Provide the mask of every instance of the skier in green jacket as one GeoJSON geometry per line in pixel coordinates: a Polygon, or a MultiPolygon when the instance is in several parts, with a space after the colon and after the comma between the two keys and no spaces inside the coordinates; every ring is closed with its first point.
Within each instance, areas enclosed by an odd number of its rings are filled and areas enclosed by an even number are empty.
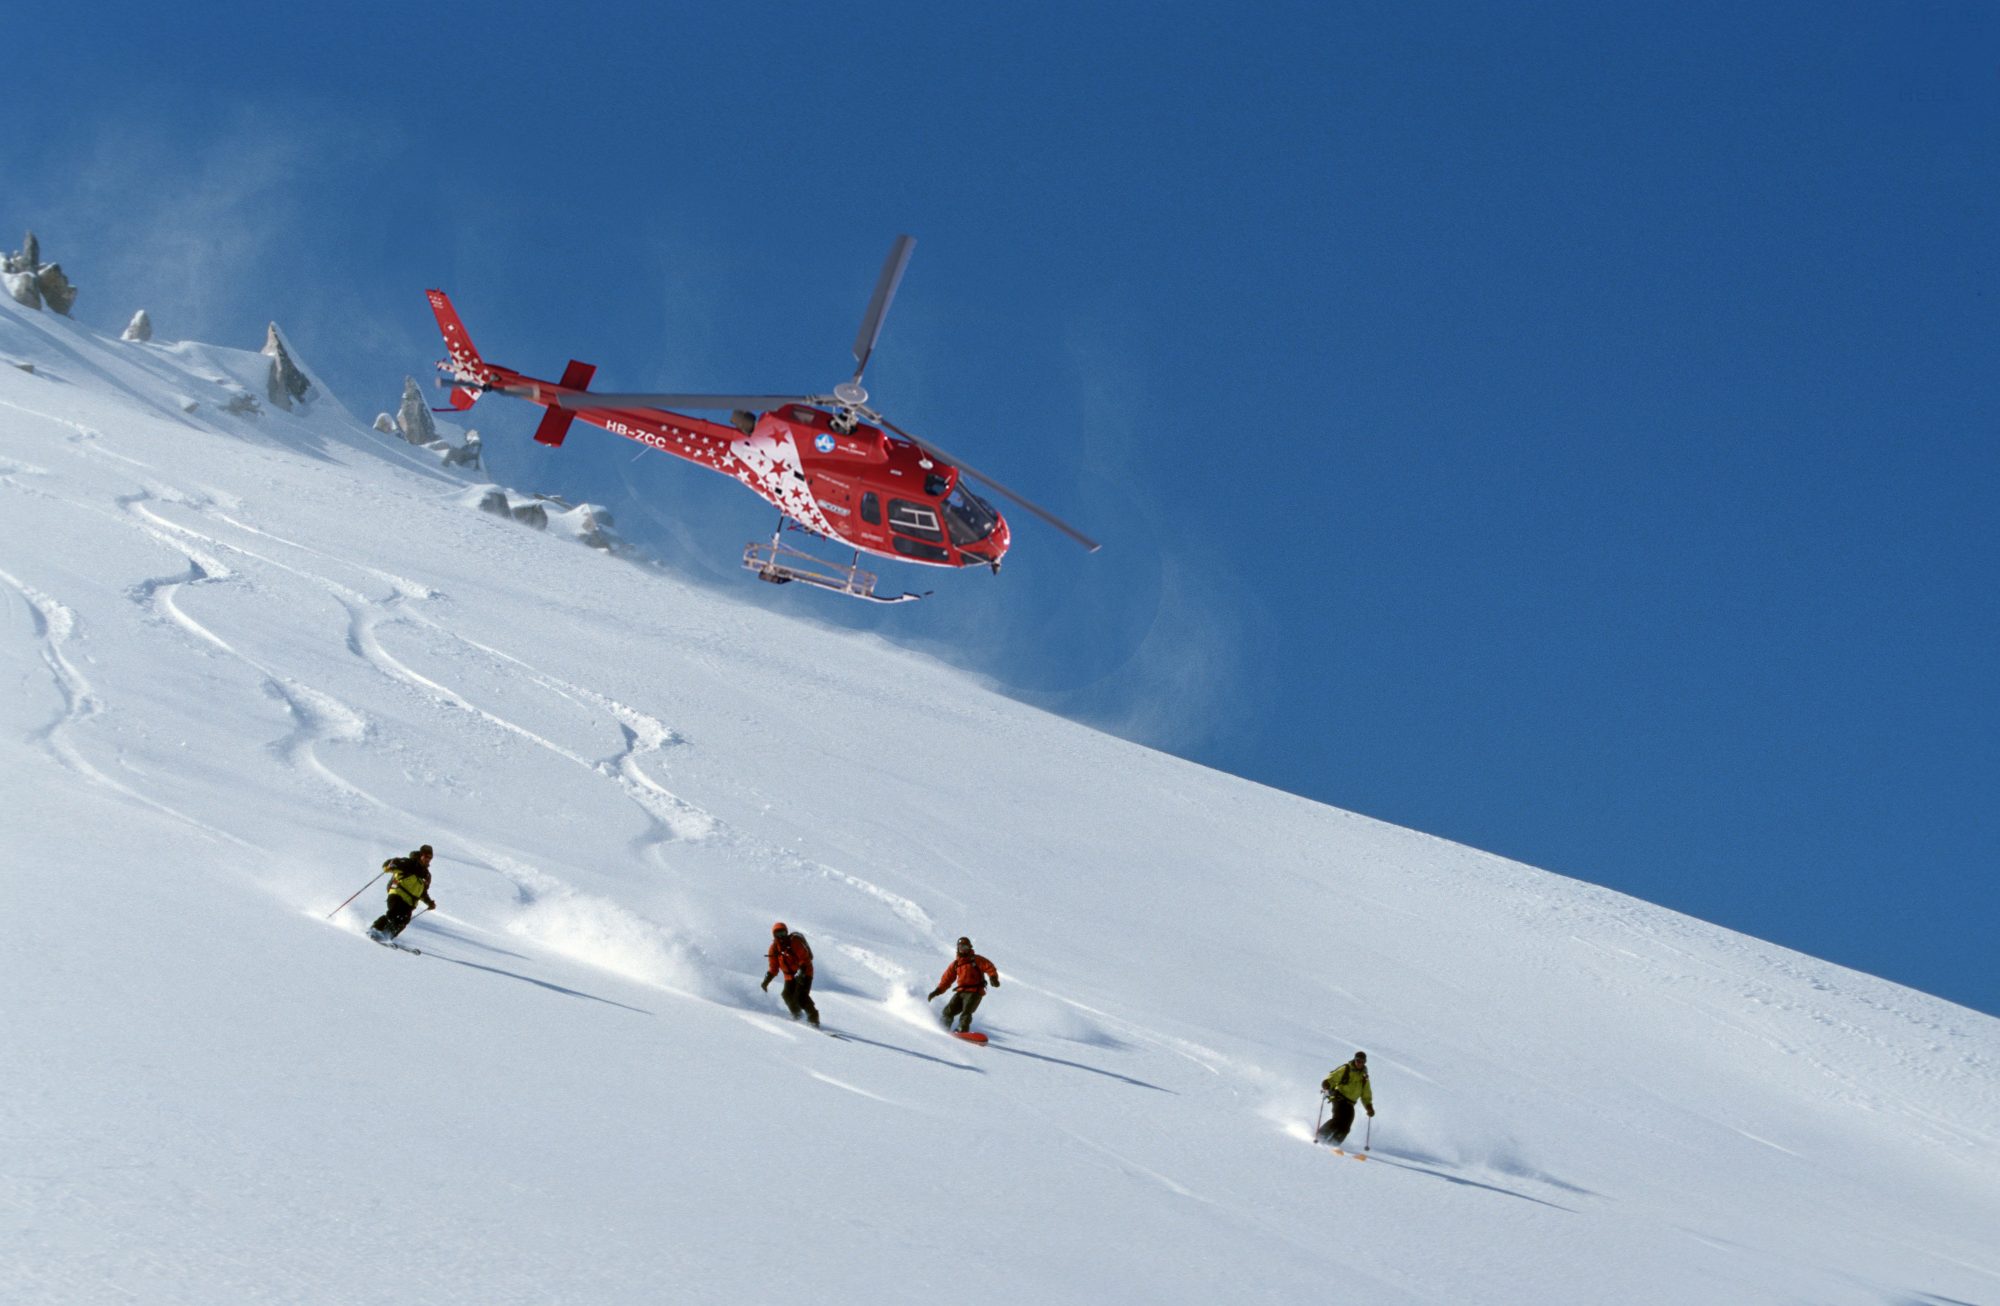
{"type": "Polygon", "coordinates": [[[1347,1137],[1354,1121],[1354,1107],[1358,1100],[1370,1118],[1375,1114],[1365,1052],[1357,1051],[1351,1060],[1329,1073],[1322,1083],[1323,1093],[1333,1107],[1332,1117],[1319,1130],[1319,1141],[1338,1147],[1347,1137]]]}
{"type": "Polygon", "coordinates": [[[370,935],[380,941],[394,940],[410,922],[417,903],[421,901],[426,908],[434,909],[436,905],[430,895],[432,847],[426,844],[406,856],[386,860],[382,870],[390,875],[386,912],[371,926],[370,935]]]}

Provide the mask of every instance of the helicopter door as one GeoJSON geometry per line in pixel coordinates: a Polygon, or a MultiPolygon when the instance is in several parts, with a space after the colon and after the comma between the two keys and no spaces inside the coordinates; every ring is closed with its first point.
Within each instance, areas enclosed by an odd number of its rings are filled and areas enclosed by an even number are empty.
{"type": "Polygon", "coordinates": [[[948,562],[952,556],[944,546],[945,536],[936,508],[932,505],[894,498],[888,504],[890,524],[895,533],[892,543],[896,552],[906,557],[933,562],[948,562]]]}
{"type": "Polygon", "coordinates": [[[884,519],[881,498],[874,490],[862,491],[859,497],[854,527],[859,537],[878,549],[888,544],[888,533],[883,523],[884,519]]]}

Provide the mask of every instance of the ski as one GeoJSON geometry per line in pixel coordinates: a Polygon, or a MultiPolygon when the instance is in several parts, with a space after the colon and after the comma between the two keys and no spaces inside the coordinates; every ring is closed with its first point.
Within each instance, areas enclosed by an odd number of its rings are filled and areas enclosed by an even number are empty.
{"type": "Polygon", "coordinates": [[[986,1045],[989,1041],[988,1036],[983,1033],[974,1031],[968,1032],[948,1031],[955,1038],[979,1045],[986,1045]]]}
{"type": "Polygon", "coordinates": [[[422,955],[420,950],[391,939],[379,937],[371,933],[368,937],[379,945],[388,948],[403,951],[412,955],[422,955]]]}

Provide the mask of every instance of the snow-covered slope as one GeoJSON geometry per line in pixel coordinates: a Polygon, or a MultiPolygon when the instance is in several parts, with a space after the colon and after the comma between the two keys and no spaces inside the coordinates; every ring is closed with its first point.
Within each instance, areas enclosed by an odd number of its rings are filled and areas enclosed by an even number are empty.
{"type": "Polygon", "coordinates": [[[68,321],[0,304],[0,377],[0,847],[6,848],[5,1057],[0,1064],[0,1300],[30,1302],[1673,1302],[2000,1302],[2000,1021],[1607,892],[1243,782],[1049,718],[895,646],[779,616],[466,507],[467,484],[362,427],[325,394],[296,412],[223,413],[265,363],[246,351],[101,339],[68,321]],[[365,941],[382,889],[325,919],[389,854],[433,842],[439,910],[413,925],[414,958],[365,941]],[[1370,1051],[1380,1112],[1365,1166],[1307,1144],[1319,1078],[1359,1047],[1370,1051]],[[944,1037],[922,999],[965,932],[1005,978],[980,1013],[988,1049],[944,1037]],[[793,1025],[757,984],[773,919],[812,938],[830,1039],[793,1025]]]}

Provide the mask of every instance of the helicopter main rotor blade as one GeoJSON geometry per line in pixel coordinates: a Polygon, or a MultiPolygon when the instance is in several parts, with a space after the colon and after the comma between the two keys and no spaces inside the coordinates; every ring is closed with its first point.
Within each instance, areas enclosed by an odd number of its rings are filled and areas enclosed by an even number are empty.
{"type": "Polygon", "coordinates": [[[761,412],[793,403],[811,403],[811,396],[789,395],[698,394],[668,393],[585,393],[558,395],[554,400],[556,407],[579,411],[648,408],[741,409],[761,412]]]}
{"type": "Polygon", "coordinates": [[[881,270],[852,351],[857,365],[852,382],[858,385],[881,332],[884,320],[897,290],[915,243],[913,236],[903,234],[896,238],[881,270]]]}
{"type": "Polygon", "coordinates": [[[929,441],[917,436],[882,418],[880,424],[911,442],[934,459],[954,466],[963,474],[971,476],[1070,537],[1090,552],[1100,551],[1101,545],[1047,510],[991,477],[981,472],[929,441]]]}

